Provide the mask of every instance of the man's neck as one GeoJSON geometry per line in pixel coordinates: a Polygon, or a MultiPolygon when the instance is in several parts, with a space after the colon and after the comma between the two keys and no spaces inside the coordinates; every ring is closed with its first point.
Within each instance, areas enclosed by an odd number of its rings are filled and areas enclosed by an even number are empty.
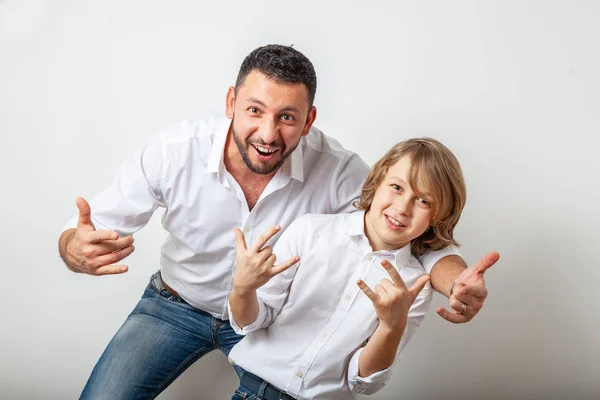
{"type": "Polygon", "coordinates": [[[224,153],[224,163],[227,170],[239,184],[246,198],[249,209],[252,209],[260,196],[278,170],[268,174],[258,174],[250,170],[246,164],[233,138],[230,130],[227,135],[224,153]]]}

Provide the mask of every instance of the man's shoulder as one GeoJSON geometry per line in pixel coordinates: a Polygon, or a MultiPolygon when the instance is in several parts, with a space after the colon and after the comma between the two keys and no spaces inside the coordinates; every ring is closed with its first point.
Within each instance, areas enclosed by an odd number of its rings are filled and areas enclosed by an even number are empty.
{"type": "Polygon", "coordinates": [[[180,144],[203,139],[210,139],[224,130],[227,130],[230,120],[224,117],[218,117],[211,115],[201,115],[194,117],[185,119],[163,130],[160,134],[161,140],[166,144],[180,144]]]}
{"type": "Polygon", "coordinates": [[[302,140],[302,145],[307,149],[313,150],[316,152],[334,156],[341,158],[346,158],[355,155],[355,153],[343,147],[341,143],[332,137],[325,134],[315,126],[312,126],[309,132],[302,140]]]}

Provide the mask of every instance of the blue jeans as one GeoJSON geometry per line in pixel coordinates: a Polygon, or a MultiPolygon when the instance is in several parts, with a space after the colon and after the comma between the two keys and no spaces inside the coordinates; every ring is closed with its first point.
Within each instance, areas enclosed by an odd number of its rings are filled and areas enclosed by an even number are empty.
{"type": "MultiPolygon", "coordinates": [[[[219,349],[227,356],[232,348],[243,336],[235,334],[228,321],[223,321],[189,305],[182,299],[166,290],[162,282],[159,271],[152,276],[139,302],[110,342],[94,368],[82,393],[80,399],[108,399],[112,400],[125,399],[153,399],[198,359],[212,350],[219,349]]],[[[238,377],[242,372],[241,368],[235,366],[238,377]]]]}

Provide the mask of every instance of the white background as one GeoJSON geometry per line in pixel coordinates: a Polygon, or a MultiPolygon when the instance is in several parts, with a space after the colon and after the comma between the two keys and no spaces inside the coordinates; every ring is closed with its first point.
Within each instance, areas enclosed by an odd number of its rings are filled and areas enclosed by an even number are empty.
{"type": "MultiPolygon", "coordinates": [[[[600,337],[598,228],[600,195],[598,150],[600,127],[600,2],[592,1],[246,1],[0,0],[0,129],[2,296],[0,323],[0,399],[76,399],[102,351],[140,297],[150,275],[158,269],[159,247],[165,236],[156,218],[136,236],[136,252],[127,260],[131,270],[123,276],[97,278],[70,273],[57,260],[57,240],[64,223],[75,213],[75,196],[92,197],[109,184],[122,160],[152,135],[186,117],[208,112],[223,116],[226,89],[233,84],[241,61],[254,48],[267,43],[292,44],[312,60],[319,76],[317,126],[372,164],[393,144],[410,136],[435,136],[453,150],[463,165],[469,197],[457,234],[465,257],[470,264],[490,250],[498,250],[503,258],[486,276],[490,295],[481,314],[468,325],[451,325],[435,314],[435,307],[446,302],[438,294],[427,318],[398,363],[391,384],[372,399],[465,399],[600,398],[600,337]]],[[[223,354],[214,352],[197,363],[161,395],[159,399],[227,399],[232,395],[237,381],[223,354]]]]}

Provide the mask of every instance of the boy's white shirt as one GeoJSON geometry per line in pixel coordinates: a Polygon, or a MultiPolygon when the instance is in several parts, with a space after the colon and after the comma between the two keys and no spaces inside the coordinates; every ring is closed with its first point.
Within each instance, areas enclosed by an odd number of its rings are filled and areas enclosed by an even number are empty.
{"type": "MultiPolygon", "coordinates": [[[[364,378],[358,377],[358,360],[362,349],[379,324],[372,301],[355,284],[361,278],[372,288],[383,278],[391,279],[379,262],[384,258],[388,259],[397,270],[408,287],[412,286],[420,276],[427,273],[407,246],[393,252],[381,251],[373,252],[364,232],[364,211],[349,214],[327,215],[306,215],[293,222],[279,239],[274,249],[279,263],[297,255],[301,257],[298,263],[272,279],[258,290],[259,314],[254,322],[242,328],[238,326],[230,312],[230,323],[237,333],[247,335],[233,349],[229,356],[231,361],[298,399],[346,399],[354,393],[371,394],[383,388],[389,379],[392,367],[364,378]]],[[[422,321],[431,303],[432,289],[428,283],[410,308],[407,325],[396,355],[404,348],[422,321]]]]}

